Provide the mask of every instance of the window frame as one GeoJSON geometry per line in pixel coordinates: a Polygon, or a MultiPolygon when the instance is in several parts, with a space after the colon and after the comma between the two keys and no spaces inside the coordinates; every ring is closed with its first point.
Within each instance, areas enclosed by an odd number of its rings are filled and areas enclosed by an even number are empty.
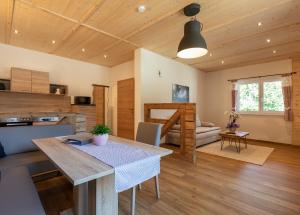
{"type": "Polygon", "coordinates": [[[235,84],[237,84],[236,88],[237,92],[236,105],[236,110],[239,114],[246,115],[276,115],[284,115],[284,110],[282,111],[265,111],[263,110],[264,98],[264,82],[270,82],[279,81],[283,82],[283,78],[280,76],[273,76],[271,77],[260,78],[254,79],[240,80],[235,84]],[[258,83],[258,87],[259,93],[258,91],[259,100],[259,104],[258,111],[240,111],[239,108],[240,99],[239,86],[241,84],[249,84],[251,83],[258,83]]]}

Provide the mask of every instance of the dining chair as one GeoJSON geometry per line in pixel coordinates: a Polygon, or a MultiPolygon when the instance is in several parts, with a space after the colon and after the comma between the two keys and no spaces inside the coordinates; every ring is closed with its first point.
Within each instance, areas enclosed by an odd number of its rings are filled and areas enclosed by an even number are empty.
{"type": "MultiPolygon", "coordinates": [[[[138,126],[136,137],[136,141],[152,145],[159,146],[160,146],[161,132],[162,125],[161,124],[153,123],[140,122],[138,126]]],[[[134,215],[135,213],[136,190],[136,189],[136,186],[132,188],[131,203],[131,215],[134,215]]],[[[158,200],[160,198],[159,183],[159,176],[157,175],[153,178],[155,178],[156,196],[158,200]]],[[[141,189],[141,184],[139,184],[139,189],[141,189]]]]}

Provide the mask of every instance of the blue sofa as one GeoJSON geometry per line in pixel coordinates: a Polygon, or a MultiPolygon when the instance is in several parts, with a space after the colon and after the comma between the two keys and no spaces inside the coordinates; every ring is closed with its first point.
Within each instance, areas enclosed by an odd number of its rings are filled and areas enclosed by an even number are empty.
{"type": "Polygon", "coordinates": [[[32,142],[32,139],[45,138],[50,137],[70,135],[74,134],[74,127],[71,125],[56,125],[52,126],[31,126],[9,127],[0,127],[0,141],[2,144],[7,155],[6,157],[0,159],[0,215],[45,215],[45,212],[39,198],[31,176],[37,174],[50,171],[55,169],[55,166],[48,160],[46,156],[42,154],[32,142]]]}

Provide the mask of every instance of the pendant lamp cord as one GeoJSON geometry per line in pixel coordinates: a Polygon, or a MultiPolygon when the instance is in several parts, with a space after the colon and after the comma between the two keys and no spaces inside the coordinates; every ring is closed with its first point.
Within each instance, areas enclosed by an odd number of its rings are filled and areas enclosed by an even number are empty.
{"type": "MultiPolygon", "coordinates": [[[[192,21],[196,20],[197,22],[197,18],[196,15],[191,18],[192,21]]],[[[203,24],[200,22],[199,21],[200,25],[200,30],[201,32],[203,28],[203,24]]]]}

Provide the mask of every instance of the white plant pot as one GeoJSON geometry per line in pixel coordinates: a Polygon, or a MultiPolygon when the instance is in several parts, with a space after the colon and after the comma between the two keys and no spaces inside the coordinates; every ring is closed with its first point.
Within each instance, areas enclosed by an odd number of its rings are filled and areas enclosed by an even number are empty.
{"type": "Polygon", "coordinates": [[[98,146],[102,146],[107,144],[109,135],[107,134],[103,134],[105,135],[94,135],[93,139],[93,143],[98,146]]]}
{"type": "Polygon", "coordinates": [[[237,128],[229,128],[229,133],[236,133],[237,128]]]}

